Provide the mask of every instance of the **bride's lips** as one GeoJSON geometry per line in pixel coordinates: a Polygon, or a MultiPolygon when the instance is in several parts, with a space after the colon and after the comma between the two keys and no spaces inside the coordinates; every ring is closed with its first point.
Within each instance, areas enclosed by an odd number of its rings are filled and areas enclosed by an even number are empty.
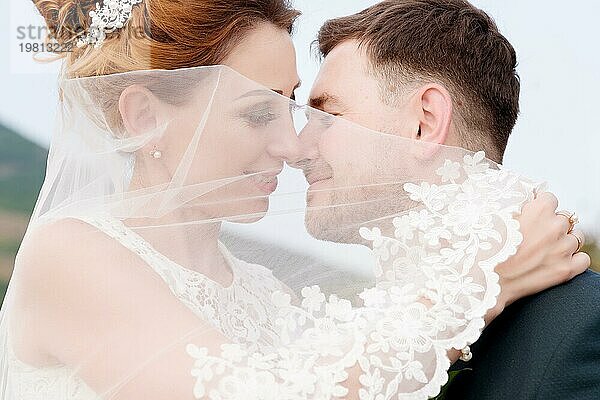
{"type": "Polygon", "coordinates": [[[279,171],[260,174],[255,172],[246,174],[250,175],[249,180],[263,193],[268,194],[272,194],[276,189],[278,185],[278,176],[281,171],[280,169],[279,171]]]}

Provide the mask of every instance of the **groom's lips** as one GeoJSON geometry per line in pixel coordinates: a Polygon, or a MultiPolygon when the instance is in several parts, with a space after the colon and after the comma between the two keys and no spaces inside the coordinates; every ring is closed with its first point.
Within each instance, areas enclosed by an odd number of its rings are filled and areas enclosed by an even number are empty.
{"type": "Polygon", "coordinates": [[[319,182],[326,181],[333,178],[332,176],[321,176],[307,175],[305,176],[307,181],[311,186],[319,182]]]}

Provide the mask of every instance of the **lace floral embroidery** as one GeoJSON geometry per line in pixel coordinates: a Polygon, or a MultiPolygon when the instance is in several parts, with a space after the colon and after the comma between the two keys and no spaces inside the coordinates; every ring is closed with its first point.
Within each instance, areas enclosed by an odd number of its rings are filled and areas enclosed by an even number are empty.
{"type": "Polygon", "coordinates": [[[276,312],[270,297],[273,292],[287,289],[273,275],[271,271],[264,267],[243,262],[233,257],[222,244],[220,248],[234,273],[233,284],[228,287],[223,287],[198,272],[184,268],[160,253],[139,235],[118,220],[109,217],[81,218],[106,233],[142,258],[167,284],[173,295],[200,318],[208,322],[218,331],[234,342],[245,343],[255,349],[262,347],[272,347],[273,343],[278,341],[273,324],[273,316],[276,312]]]}
{"type": "Polygon", "coordinates": [[[195,398],[228,399],[323,399],[342,398],[349,393],[345,385],[350,375],[358,377],[360,399],[426,399],[438,394],[441,386],[447,382],[450,363],[446,353],[452,348],[461,348],[477,340],[484,326],[483,316],[496,302],[500,289],[494,267],[515,253],[522,240],[518,223],[513,217],[533,195],[534,184],[509,171],[490,168],[483,152],[465,156],[462,164],[448,160],[437,171],[441,184],[405,184],[404,189],[421,208],[395,218],[389,227],[362,227],[360,235],[371,242],[376,259],[376,285],[359,294],[363,305],[355,307],[347,300],[332,295],[327,299],[318,286],[303,288],[300,306],[293,305],[289,294],[279,291],[273,292],[272,301],[277,307],[276,327],[281,343],[273,352],[251,352],[243,345],[226,344],[221,347],[220,354],[212,354],[211,349],[189,344],[186,352],[196,360],[192,374],[196,379],[195,398]]]}

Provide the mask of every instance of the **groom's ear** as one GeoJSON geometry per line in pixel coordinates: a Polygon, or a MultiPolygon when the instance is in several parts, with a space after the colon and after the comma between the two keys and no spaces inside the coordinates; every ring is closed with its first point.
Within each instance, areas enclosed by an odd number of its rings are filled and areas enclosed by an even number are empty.
{"type": "Polygon", "coordinates": [[[414,134],[414,138],[432,143],[441,144],[446,144],[449,134],[452,121],[452,99],[449,92],[444,86],[434,83],[429,83],[419,89],[416,99],[419,115],[419,129],[414,134]]]}

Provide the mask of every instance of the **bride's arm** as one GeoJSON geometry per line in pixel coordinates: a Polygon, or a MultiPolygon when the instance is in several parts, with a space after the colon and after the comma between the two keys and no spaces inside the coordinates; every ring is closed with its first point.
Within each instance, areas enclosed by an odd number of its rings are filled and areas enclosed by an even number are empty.
{"type": "Polygon", "coordinates": [[[517,219],[520,224],[520,230],[523,236],[523,240],[516,254],[497,266],[494,270],[499,274],[501,290],[496,307],[488,312],[486,316],[486,326],[508,306],[519,299],[523,298],[569,281],[589,268],[591,264],[590,256],[584,252],[578,252],[578,242],[574,234],[584,241],[583,232],[576,230],[568,234],[570,226],[568,219],[561,215],[557,215],[558,200],[552,193],[543,192],[530,202],[525,204],[520,215],[517,219]]]}
{"type": "Polygon", "coordinates": [[[164,281],[134,255],[83,223],[71,221],[40,227],[27,238],[20,252],[18,274],[17,324],[13,326],[14,334],[21,339],[16,354],[29,360],[44,358],[53,359],[72,368],[101,399],[122,400],[139,399],[156,400],[170,398],[181,400],[192,399],[195,380],[190,374],[194,361],[184,350],[191,342],[209,348],[218,348],[226,339],[194,315],[171,294],[164,281]]]}
{"type": "MultiPolygon", "coordinates": [[[[489,310],[484,318],[487,327],[507,306],[517,300],[563,283],[584,272],[590,265],[590,258],[586,253],[578,252],[578,243],[573,234],[584,240],[582,233],[578,230],[569,235],[569,222],[564,216],[556,214],[558,201],[552,193],[541,193],[532,201],[525,204],[518,219],[523,240],[515,255],[497,266],[494,270],[498,273],[501,290],[496,306],[489,310]]],[[[347,382],[350,398],[358,398],[358,392],[361,388],[357,378],[362,374],[359,368],[355,367],[350,370],[350,377],[347,382]]],[[[460,351],[456,349],[451,349],[446,353],[451,364],[458,360],[461,355],[460,351]]],[[[420,300],[429,307],[428,300],[420,300]]]]}

